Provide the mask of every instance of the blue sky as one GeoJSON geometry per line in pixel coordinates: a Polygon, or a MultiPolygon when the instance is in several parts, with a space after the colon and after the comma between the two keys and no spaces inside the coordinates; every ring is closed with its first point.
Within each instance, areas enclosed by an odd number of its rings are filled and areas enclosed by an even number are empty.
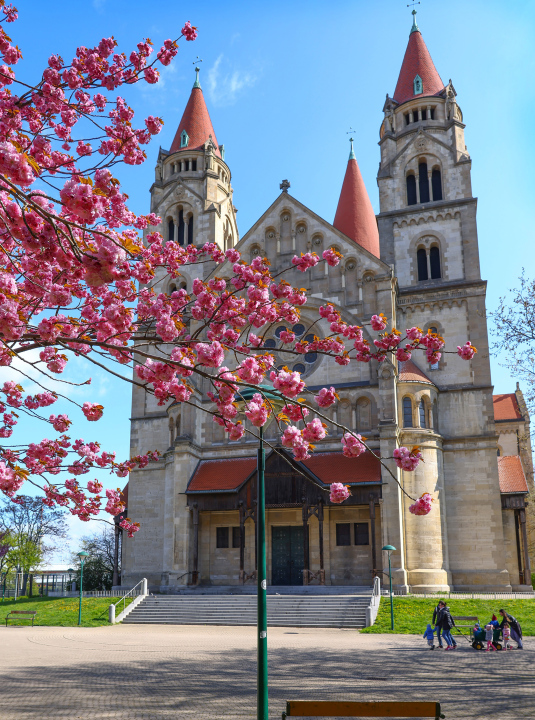
{"type": "MultiPolygon", "coordinates": [[[[158,146],[170,147],[194,79],[193,64],[197,55],[203,59],[201,82],[219,143],[224,143],[231,172],[239,229],[242,236],[278,195],[280,180],[289,178],[293,195],[329,222],[333,219],[348,156],[348,129],[355,128],[355,152],[376,213],[379,209],[376,175],[379,160],[378,135],[386,92],[393,94],[413,18],[403,0],[317,2],[303,1],[259,3],[205,0],[201,3],[128,0],[99,0],[51,5],[33,0],[18,0],[19,20],[6,28],[24,53],[16,75],[30,82],[39,76],[49,55],[57,52],[70,61],[77,45],[93,46],[104,36],[115,35],[120,49],[129,52],[141,38],[150,37],[158,48],[164,39],[178,36],[185,19],[199,27],[199,37],[193,44],[183,41],[174,64],[163,71],[160,85],[129,87],[125,95],[138,114],[138,124],[148,114],[163,116],[165,127],[149,150],[146,165],[121,171],[120,176],[134,212],[147,212],[158,146]]],[[[418,24],[443,82],[453,79],[466,124],[466,144],[471,155],[473,194],[478,197],[478,225],[482,275],[488,282],[487,309],[495,309],[500,295],[513,286],[523,266],[531,266],[533,173],[534,61],[535,2],[523,0],[508,5],[497,1],[425,0],[418,7],[418,24]]],[[[120,458],[128,455],[129,386],[93,375],[98,400],[108,407],[103,421],[89,425],[81,418],[78,435],[102,440],[106,449],[116,449],[120,458]]],[[[494,358],[492,364],[495,392],[513,392],[515,382],[494,358]]]]}

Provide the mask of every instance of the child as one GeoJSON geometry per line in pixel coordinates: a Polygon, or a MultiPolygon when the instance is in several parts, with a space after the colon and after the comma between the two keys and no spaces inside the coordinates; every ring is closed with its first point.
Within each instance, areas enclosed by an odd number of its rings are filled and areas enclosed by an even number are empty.
{"type": "Polygon", "coordinates": [[[424,638],[427,639],[427,643],[429,647],[430,651],[435,649],[434,642],[434,630],[429,623],[425,632],[423,635],[424,638]]]}
{"type": "Polygon", "coordinates": [[[507,651],[508,650],[513,650],[512,646],[509,646],[510,634],[510,627],[508,622],[505,622],[502,630],[503,640],[503,649],[507,651]]]}
{"type": "Polygon", "coordinates": [[[492,650],[494,651],[498,649],[493,645],[494,626],[490,623],[485,626],[486,634],[485,638],[487,642],[486,652],[492,650]]]}

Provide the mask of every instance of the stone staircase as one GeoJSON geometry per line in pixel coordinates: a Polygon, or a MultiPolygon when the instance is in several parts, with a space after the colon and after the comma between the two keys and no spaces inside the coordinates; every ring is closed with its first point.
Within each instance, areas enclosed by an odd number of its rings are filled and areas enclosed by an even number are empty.
{"type": "MultiPolygon", "coordinates": [[[[148,595],[123,621],[124,623],[153,624],[229,625],[252,626],[256,625],[257,604],[255,595],[200,595],[196,596],[148,595]]],[[[361,628],[366,626],[366,611],[371,599],[370,595],[342,595],[323,594],[319,595],[267,595],[267,626],[306,627],[361,628]]]]}

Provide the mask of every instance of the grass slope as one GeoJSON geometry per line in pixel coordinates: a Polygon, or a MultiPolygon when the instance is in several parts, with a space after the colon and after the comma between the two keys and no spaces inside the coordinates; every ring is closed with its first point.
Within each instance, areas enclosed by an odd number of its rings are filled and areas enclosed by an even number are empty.
{"type": "MultiPolygon", "coordinates": [[[[22,597],[15,602],[12,598],[0,603],[0,620],[5,624],[6,615],[12,610],[37,610],[34,622],[34,626],[61,626],[66,627],[77,626],[78,620],[79,598],[56,598],[40,597],[28,598],[22,597]]],[[[93,627],[108,625],[108,609],[110,604],[117,602],[119,598],[83,598],[82,603],[82,626],[93,627]]],[[[8,626],[17,625],[31,625],[31,616],[13,616],[9,618],[8,626]]],[[[117,615],[123,610],[122,602],[117,608],[117,615]]],[[[126,605],[130,604],[131,598],[126,599],[126,605]]]]}
{"type": "MultiPolygon", "coordinates": [[[[452,599],[447,601],[453,616],[477,616],[481,623],[489,621],[494,613],[498,617],[498,610],[502,608],[514,616],[521,624],[524,636],[535,636],[535,600],[483,600],[479,599],[469,600],[458,600],[452,599]]],[[[394,617],[395,633],[423,635],[427,625],[432,619],[433,610],[439,600],[409,597],[394,597],[394,617]]],[[[373,626],[360,631],[364,633],[391,633],[390,610],[390,602],[389,598],[382,597],[380,607],[376,622],[373,626]]]]}

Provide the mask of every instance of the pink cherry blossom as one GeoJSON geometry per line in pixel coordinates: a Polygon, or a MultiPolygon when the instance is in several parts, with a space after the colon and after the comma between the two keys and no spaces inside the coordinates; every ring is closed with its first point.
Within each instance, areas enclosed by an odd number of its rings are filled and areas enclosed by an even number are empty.
{"type": "Polygon", "coordinates": [[[343,453],[345,457],[357,457],[366,451],[366,448],[362,441],[362,438],[360,434],[354,435],[350,433],[345,433],[342,438],[343,453]]]}
{"type": "Polygon", "coordinates": [[[103,406],[93,403],[85,402],[83,405],[82,410],[87,420],[92,421],[97,421],[102,417],[103,413],[103,406]]]}
{"type": "Polygon", "coordinates": [[[329,389],[323,387],[315,397],[316,402],[320,408],[325,408],[329,407],[335,403],[338,396],[337,395],[334,387],[331,386],[329,389]]]}
{"type": "Polygon", "coordinates": [[[371,326],[374,331],[381,332],[385,329],[387,324],[387,320],[385,316],[381,313],[380,315],[373,315],[371,318],[371,326]]]}
{"type": "Polygon", "coordinates": [[[270,410],[265,402],[260,393],[255,393],[250,401],[248,401],[245,411],[245,415],[255,427],[261,427],[265,424],[270,413],[270,410]]]}
{"type": "Polygon", "coordinates": [[[335,482],[330,484],[330,494],[329,498],[332,503],[340,504],[350,497],[351,494],[348,486],[341,484],[343,483],[335,482]]]}
{"type": "Polygon", "coordinates": [[[422,455],[416,447],[411,450],[405,447],[401,447],[394,450],[393,455],[397,466],[401,469],[408,471],[413,471],[418,465],[422,459],[422,455]]]}
{"type": "Polygon", "coordinates": [[[326,425],[318,418],[316,418],[306,424],[305,428],[302,433],[303,439],[309,443],[313,443],[323,439],[326,437],[326,425]]]}
{"type": "Polygon", "coordinates": [[[309,410],[305,407],[298,403],[294,404],[287,404],[283,407],[281,412],[285,415],[291,420],[295,422],[302,420],[309,415],[309,410]]]}
{"type": "Polygon", "coordinates": [[[333,267],[339,264],[342,257],[340,253],[333,248],[330,248],[323,251],[322,255],[323,259],[327,262],[327,264],[333,267]]]}
{"type": "Polygon", "coordinates": [[[67,431],[72,422],[66,414],[56,416],[52,414],[49,418],[49,421],[57,431],[63,433],[67,431]]]}
{"type": "Polygon", "coordinates": [[[471,360],[474,356],[477,351],[477,349],[472,345],[470,341],[468,341],[462,346],[457,346],[457,353],[462,359],[467,360],[471,360]]]}
{"type": "Polygon", "coordinates": [[[421,497],[416,500],[415,503],[409,506],[409,512],[415,515],[428,515],[432,508],[431,504],[433,500],[431,495],[428,493],[424,493],[421,497]]]}

